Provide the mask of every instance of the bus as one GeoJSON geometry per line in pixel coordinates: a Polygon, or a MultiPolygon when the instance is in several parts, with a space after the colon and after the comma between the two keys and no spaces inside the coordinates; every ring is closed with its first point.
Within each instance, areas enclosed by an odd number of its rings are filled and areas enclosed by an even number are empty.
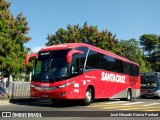
{"type": "Polygon", "coordinates": [[[62,44],[45,47],[40,50],[37,54],[31,54],[26,57],[25,62],[26,66],[28,63],[30,58],[36,57],[33,70],[31,84],[31,97],[36,98],[48,98],[54,100],[79,100],[83,101],[84,105],[88,105],[92,103],[95,99],[116,98],[123,100],[131,101],[133,97],[134,98],[140,97],[140,80],[139,65],[125,58],[91,45],[84,43],[69,43],[67,44],[62,44]]]}
{"type": "Polygon", "coordinates": [[[144,72],[142,73],[141,74],[141,97],[152,97],[159,98],[160,96],[160,72],[144,72]]]}

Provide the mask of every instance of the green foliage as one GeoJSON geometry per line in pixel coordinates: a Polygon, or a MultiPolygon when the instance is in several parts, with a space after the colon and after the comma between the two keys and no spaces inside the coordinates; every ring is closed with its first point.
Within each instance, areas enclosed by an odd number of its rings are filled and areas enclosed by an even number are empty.
{"type": "Polygon", "coordinates": [[[22,72],[24,69],[24,59],[27,53],[27,49],[22,45],[27,42],[28,42],[31,38],[25,35],[28,33],[29,27],[27,26],[28,24],[25,17],[24,18],[21,12],[15,19],[13,15],[12,16],[9,10],[10,3],[6,2],[5,0],[1,0],[0,3],[0,71],[4,71],[10,74],[14,75],[18,73],[18,72],[22,72]]]}
{"type": "Polygon", "coordinates": [[[141,51],[139,43],[134,39],[127,40],[123,40],[119,41],[116,39],[116,35],[114,35],[110,32],[106,30],[100,31],[99,31],[97,26],[88,26],[87,23],[86,21],[82,27],[79,26],[79,24],[73,26],[69,25],[67,26],[67,30],[66,30],[62,28],[58,29],[58,30],[55,34],[51,35],[48,35],[47,40],[49,41],[45,44],[48,46],[58,44],[83,42],[91,44],[101,48],[105,50],[110,51],[117,54],[127,58],[139,64],[140,66],[140,71],[142,72],[149,71],[150,69],[150,65],[144,58],[141,51]]]}
{"type": "Polygon", "coordinates": [[[141,73],[142,72],[145,72],[150,70],[150,66],[148,63],[146,66],[146,62],[144,58],[143,59],[142,50],[141,51],[140,46],[137,40],[135,39],[132,39],[128,40],[121,40],[119,43],[119,48],[121,48],[120,55],[129,59],[132,61],[133,61],[139,64],[140,68],[141,73]]]}
{"type": "Polygon", "coordinates": [[[97,26],[88,26],[87,23],[86,21],[82,27],[79,26],[79,24],[73,26],[69,25],[67,26],[67,30],[66,30],[62,28],[58,29],[58,30],[55,34],[51,35],[48,35],[47,40],[49,41],[45,44],[48,46],[57,44],[72,43],[77,43],[86,42],[97,46],[103,49],[108,50],[114,52],[115,52],[118,50],[114,48],[116,48],[118,44],[118,40],[115,38],[116,36],[106,30],[101,31],[101,32],[99,31],[97,26]]]}
{"type": "MultiPolygon", "coordinates": [[[[57,44],[86,42],[93,45],[97,46],[105,50],[107,50],[127,58],[139,64],[141,72],[153,70],[151,71],[160,71],[160,37],[159,35],[151,34],[145,34],[141,36],[140,37],[140,44],[140,46],[137,41],[138,40],[132,39],[128,40],[124,40],[118,41],[115,34],[114,36],[110,31],[105,30],[99,31],[97,26],[88,26],[86,21],[82,27],[79,26],[79,24],[75,25],[69,25],[68,24],[67,29],[59,28],[55,34],[48,35],[47,40],[49,41],[45,44],[48,46],[57,44]],[[141,44],[143,48],[145,54],[143,56],[140,47],[141,44]]],[[[17,17],[15,17],[11,14],[9,10],[10,4],[4,0],[0,0],[0,71],[14,75],[15,77],[25,70],[24,65],[24,60],[26,55],[29,51],[29,49],[24,47],[24,43],[28,42],[31,38],[27,36],[29,29],[28,24],[25,16],[24,18],[21,12],[17,17]]],[[[30,71],[34,64],[30,63],[26,70],[30,71]]]]}
{"type": "Polygon", "coordinates": [[[160,36],[153,34],[145,34],[141,36],[140,37],[140,43],[142,47],[143,45],[144,50],[148,52],[152,52],[159,48],[160,50],[160,36]]]}
{"type": "Polygon", "coordinates": [[[26,75],[21,73],[17,73],[16,75],[15,73],[14,80],[15,81],[26,81],[26,75]]]}
{"type": "Polygon", "coordinates": [[[140,37],[140,43],[143,48],[145,54],[144,56],[145,58],[148,62],[149,63],[151,64],[152,71],[159,71],[160,73],[160,37],[159,35],[151,34],[145,34],[141,36],[140,37]]]}

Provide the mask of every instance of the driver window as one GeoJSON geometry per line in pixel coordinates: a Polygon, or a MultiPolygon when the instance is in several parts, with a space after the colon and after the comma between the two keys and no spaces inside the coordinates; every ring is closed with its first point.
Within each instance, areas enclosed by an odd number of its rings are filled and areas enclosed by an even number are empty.
{"type": "Polygon", "coordinates": [[[78,74],[78,68],[79,64],[78,66],[79,61],[78,63],[78,58],[74,58],[72,63],[71,70],[71,74],[74,75],[78,74]]]}

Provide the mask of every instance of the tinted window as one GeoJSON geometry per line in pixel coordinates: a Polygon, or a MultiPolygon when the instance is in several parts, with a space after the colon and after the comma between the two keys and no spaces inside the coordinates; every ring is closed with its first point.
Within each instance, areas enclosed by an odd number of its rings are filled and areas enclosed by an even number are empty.
{"type": "Polygon", "coordinates": [[[100,60],[100,54],[94,51],[90,50],[88,56],[85,69],[101,69],[100,60]]]}
{"type": "Polygon", "coordinates": [[[159,73],[158,81],[158,85],[160,85],[160,75],[159,73]]]}
{"type": "MultiPolygon", "coordinates": [[[[115,72],[122,73],[120,74],[125,74],[133,76],[138,76],[139,74],[139,67],[137,66],[126,62],[115,58],[110,56],[99,53],[92,50],[90,50],[88,56],[85,69],[101,69],[110,71],[115,72]]],[[[79,62],[82,63],[80,64],[84,63],[85,59],[83,59],[83,56],[79,62]]],[[[85,56],[86,54],[88,52],[85,52],[85,56]]]]}
{"type": "Polygon", "coordinates": [[[77,54],[73,55],[72,60],[70,73],[71,77],[73,77],[79,75],[79,71],[80,67],[82,70],[84,67],[85,62],[87,53],[88,52],[88,48],[86,47],[79,47],[75,49],[78,50],[85,52],[82,54],[77,54]]]}
{"type": "Polygon", "coordinates": [[[110,71],[115,71],[113,72],[117,71],[117,66],[116,59],[112,57],[105,55],[101,54],[101,69],[102,69],[110,71]]]}
{"type": "Polygon", "coordinates": [[[121,60],[119,60],[117,59],[118,72],[121,73],[125,73],[125,69],[126,65],[125,67],[125,62],[121,60]]]}
{"type": "Polygon", "coordinates": [[[130,67],[130,75],[133,76],[138,76],[139,74],[139,67],[135,65],[131,64],[129,65],[130,67]]]}
{"type": "Polygon", "coordinates": [[[101,55],[101,69],[108,70],[110,70],[109,58],[110,57],[102,54],[101,55]]]}
{"type": "Polygon", "coordinates": [[[33,72],[33,77],[32,75],[33,80],[39,81],[42,82],[51,82],[55,81],[62,80],[66,79],[68,77],[68,73],[67,69],[68,70],[67,66],[66,57],[67,53],[71,50],[69,49],[65,50],[60,50],[48,52],[43,52],[39,53],[38,58],[39,59],[36,59],[33,72]]]}
{"type": "Polygon", "coordinates": [[[109,58],[108,61],[109,59],[108,64],[109,62],[110,66],[109,70],[115,72],[117,72],[118,71],[116,59],[112,57],[107,57],[109,58]]]}
{"type": "Polygon", "coordinates": [[[86,47],[77,47],[76,50],[79,50],[84,52],[83,56],[87,56],[86,55],[88,51],[88,48],[86,47]]]}
{"type": "Polygon", "coordinates": [[[86,56],[88,51],[88,48],[86,47],[77,47],[76,50],[79,50],[85,52],[83,54],[79,54],[74,56],[74,58],[80,59],[77,61],[79,61],[79,65],[82,66],[84,66],[86,60],[86,56]]]}

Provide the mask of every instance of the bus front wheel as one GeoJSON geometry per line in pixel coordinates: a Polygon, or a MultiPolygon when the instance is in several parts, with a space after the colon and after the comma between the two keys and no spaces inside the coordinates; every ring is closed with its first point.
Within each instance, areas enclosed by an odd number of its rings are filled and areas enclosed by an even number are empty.
{"type": "Polygon", "coordinates": [[[86,91],[84,102],[84,105],[90,105],[92,103],[93,97],[93,92],[89,87],[86,91]]]}

